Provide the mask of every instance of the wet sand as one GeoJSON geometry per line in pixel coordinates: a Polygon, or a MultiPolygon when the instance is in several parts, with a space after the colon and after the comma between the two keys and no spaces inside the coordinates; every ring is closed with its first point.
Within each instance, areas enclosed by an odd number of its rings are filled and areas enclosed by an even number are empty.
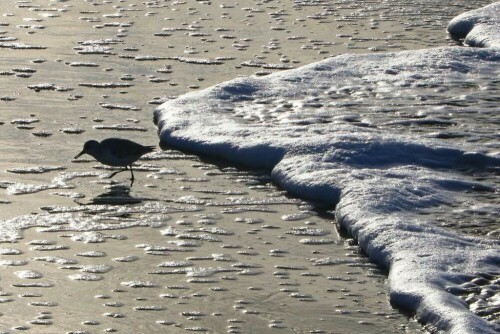
{"type": "Polygon", "coordinates": [[[46,207],[36,223],[47,221],[50,226],[25,230],[19,243],[2,245],[2,291],[3,297],[1,323],[7,329],[26,326],[35,332],[87,331],[92,333],[112,330],[147,333],[164,331],[175,332],[195,331],[221,333],[310,332],[350,333],[354,332],[397,333],[408,326],[414,330],[419,327],[390,306],[387,301],[384,274],[366,259],[352,240],[340,237],[332,219],[318,216],[309,204],[288,197],[268,183],[266,176],[237,171],[232,168],[224,169],[190,160],[164,160],[170,172],[153,173],[127,196],[120,187],[99,198],[89,198],[102,190],[102,184],[77,185],[89,197],[80,200],[115,204],[144,200],[133,205],[118,205],[46,207]],[[68,215],[63,212],[80,211],[69,215],[77,221],[67,226],[68,215]],[[182,168],[182,175],[173,172],[182,168]],[[146,180],[150,187],[143,190],[146,180]]]}
{"type": "Polygon", "coordinates": [[[0,279],[0,332],[29,331],[38,333],[135,332],[139,333],[196,331],[219,333],[315,332],[350,333],[420,332],[422,328],[390,306],[386,298],[385,275],[365,258],[351,239],[340,236],[328,213],[287,196],[270,184],[267,175],[199,161],[196,157],[169,150],[148,155],[137,169],[135,183],[131,189],[125,172],[110,180],[104,177],[111,172],[90,159],[71,161],[86,140],[118,136],[150,145],[159,141],[150,117],[155,106],[170,98],[242,75],[261,75],[305,64],[344,52],[372,52],[421,48],[447,44],[443,28],[453,15],[486,3],[479,0],[462,7],[412,7],[402,3],[379,5],[367,2],[289,4],[276,1],[255,2],[242,4],[201,1],[52,1],[34,1],[5,1],[0,4],[0,131],[0,212],[2,239],[0,258],[3,268],[0,279]]]}

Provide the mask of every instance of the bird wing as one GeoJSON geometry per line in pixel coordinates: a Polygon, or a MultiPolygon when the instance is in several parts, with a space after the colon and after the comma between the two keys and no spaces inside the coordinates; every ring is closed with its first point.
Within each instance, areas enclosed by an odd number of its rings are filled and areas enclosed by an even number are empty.
{"type": "Polygon", "coordinates": [[[117,158],[122,159],[129,157],[131,155],[140,156],[144,154],[152,151],[151,147],[147,147],[127,139],[117,138],[109,138],[101,141],[101,145],[103,145],[109,149],[112,155],[113,155],[117,158]]]}

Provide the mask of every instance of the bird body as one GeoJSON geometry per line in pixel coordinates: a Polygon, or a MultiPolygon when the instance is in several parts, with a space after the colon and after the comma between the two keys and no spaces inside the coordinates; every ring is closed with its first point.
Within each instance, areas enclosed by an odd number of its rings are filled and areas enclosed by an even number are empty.
{"type": "Polygon", "coordinates": [[[122,171],[127,170],[129,167],[131,171],[131,180],[134,181],[134,176],[132,170],[132,164],[145,154],[154,151],[155,146],[145,146],[127,139],[117,138],[108,138],[99,142],[95,140],[90,140],[85,143],[83,149],[75,158],[76,159],[84,154],[88,154],[95,158],[99,162],[106,165],[117,167],[126,167],[122,170],[114,173],[109,177],[111,177],[122,171]]]}

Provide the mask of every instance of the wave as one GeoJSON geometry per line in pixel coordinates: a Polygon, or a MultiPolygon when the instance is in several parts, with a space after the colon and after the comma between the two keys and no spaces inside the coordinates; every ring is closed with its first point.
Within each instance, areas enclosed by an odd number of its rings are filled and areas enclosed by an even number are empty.
{"type": "Polygon", "coordinates": [[[494,322],[471,311],[491,307],[495,302],[489,293],[467,302],[459,295],[479,278],[493,281],[499,275],[500,243],[493,239],[461,235],[456,231],[439,227],[436,221],[450,222],[454,217],[449,212],[466,212],[472,200],[494,218],[496,205],[489,205],[482,195],[499,193],[495,177],[500,169],[500,159],[496,124],[491,118],[498,117],[498,106],[490,100],[495,88],[490,83],[500,76],[499,33],[500,2],[462,15],[450,22],[449,31],[469,44],[486,48],[445,47],[425,50],[363,55],[341,55],[299,68],[261,77],[238,78],[164,103],[153,113],[162,143],[184,150],[225,159],[254,168],[269,170],[274,181],[292,194],[335,206],[336,221],[354,237],[372,260],[389,270],[390,301],[395,306],[412,311],[433,330],[457,333],[494,333],[500,329],[494,322]]]}

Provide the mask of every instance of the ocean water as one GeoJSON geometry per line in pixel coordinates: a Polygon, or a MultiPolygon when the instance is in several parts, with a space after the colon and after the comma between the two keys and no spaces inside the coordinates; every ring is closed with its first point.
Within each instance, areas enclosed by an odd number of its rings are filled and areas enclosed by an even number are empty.
{"type": "Polygon", "coordinates": [[[416,313],[418,318],[436,330],[457,333],[493,333],[498,331],[498,287],[500,255],[498,236],[500,224],[498,171],[500,167],[498,126],[500,122],[499,66],[500,56],[498,47],[500,3],[495,3],[456,18],[448,28],[472,47],[453,46],[401,52],[364,55],[345,54],[299,68],[263,77],[238,78],[163,104],[155,111],[155,121],[165,144],[193,152],[214,156],[255,168],[268,169],[274,181],[292,194],[335,206],[335,216],[340,225],[355,237],[372,260],[389,270],[390,299],[393,304],[416,313]]]}
{"type": "Polygon", "coordinates": [[[483,0],[465,1],[249,1],[23,0],[0,0],[0,333],[27,332],[64,332],[68,333],[129,332],[285,333],[308,332],[420,333],[437,329],[450,332],[489,332],[498,318],[497,236],[498,69],[492,15],[474,12],[454,25],[459,31],[475,28],[463,41],[483,49],[444,47],[460,45],[445,33],[446,26],[455,16],[491,3],[483,0]],[[72,160],[86,140],[123,136],[149,146],[160,141],[152,119],[153,108],[173,99],[158,114],[163,149],[145,157],[134,166],[136,180],[132,188],[126,172],[108,180],[111,169],[90,159],[72,160]],[[173,146],[232,161],[229,165],[173,150],[173,146]],[[264,171],[248,171],[235,161],[264,171]],[[316,201],[327,207],[327,212],[316,209],[316,201]],[[409,51],[439,47],[438,51],[409,51]]]}

